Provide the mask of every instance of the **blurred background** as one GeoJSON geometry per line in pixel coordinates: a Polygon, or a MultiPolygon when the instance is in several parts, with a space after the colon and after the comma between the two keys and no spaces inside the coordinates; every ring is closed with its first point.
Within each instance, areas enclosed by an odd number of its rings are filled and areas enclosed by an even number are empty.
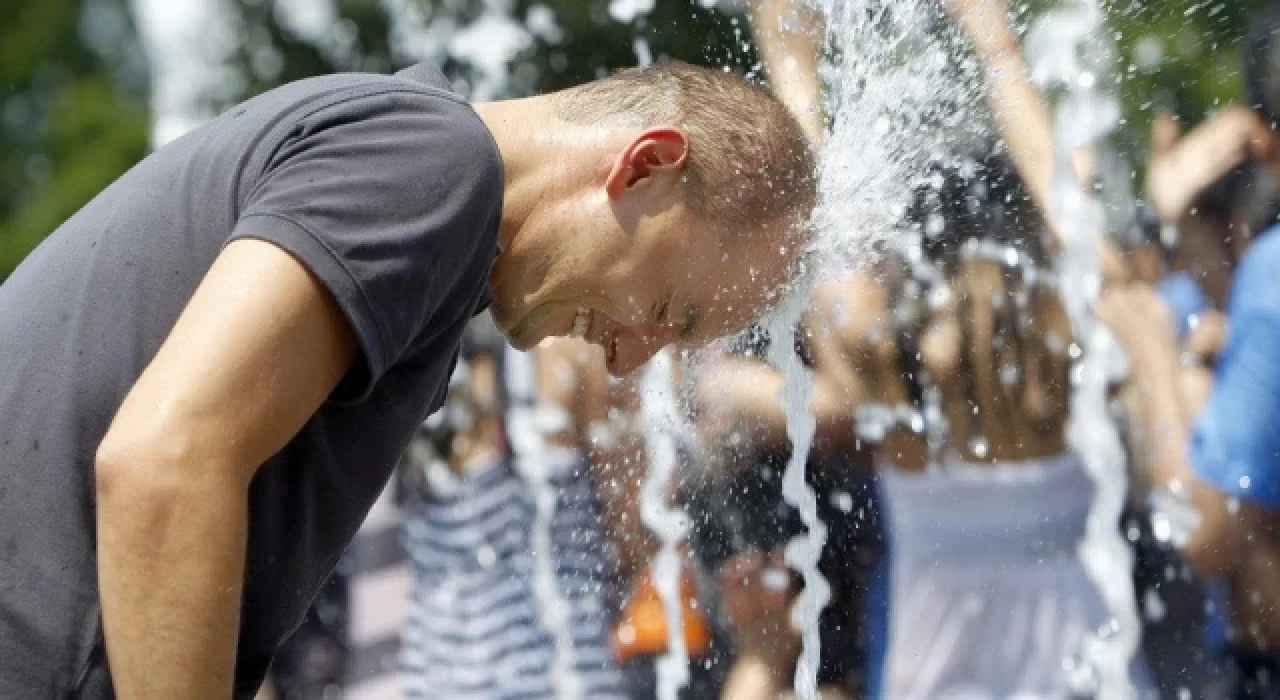
{"type": "MultiPolygon", "coordinates": [[[[437,62],[462,90],[482,99],[549,91],[650,59],[670,57],[751,72],[759,70],[739,1],[696,0],[8,0],[0,5],[0,281],[40,240],[145,153],[233,103],[292,79],[336,71],[389,71],[421,60],[437,62]]],[[[1130,163],[1146,163],[1145,139],[1155,109],[1169,109],[1191,124],[1242,93],[1239,42],[1249,19],[1269,1],[1119,0],[1110,5],[1126,114],[1118,144],[1130,163]]]]}

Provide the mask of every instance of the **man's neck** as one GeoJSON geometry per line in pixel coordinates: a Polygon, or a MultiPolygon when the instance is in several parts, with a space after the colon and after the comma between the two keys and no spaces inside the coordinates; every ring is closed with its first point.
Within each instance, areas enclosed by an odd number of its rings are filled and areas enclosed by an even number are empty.
{"type": "Polygon", "coordinates": [[[605,174],[595,172],[603,167],[606,174],[609,164],[608,155],[626,135],[617,130],[567,122],[557,114],[549,95],[529,98],[479,103],[472,105],[495,139],[504,164],[504,200],[500,240],[506,249],[529,218],[538,208],[583,186],[588,178],[594,179],[605,174]]]}
{"type": "Polygon", "coordinates": [[[504,170],[504,202],[499,236],[504,248],[509,248],[511,241],[545,196],[547,178],[553,175],[554,156],[552,140],[544,136],[555,116],[551,111],[546,98],[535,97],[522,99],[479,103],[473,104],[474,108],[493,136],[502,158],[504,170]]]}

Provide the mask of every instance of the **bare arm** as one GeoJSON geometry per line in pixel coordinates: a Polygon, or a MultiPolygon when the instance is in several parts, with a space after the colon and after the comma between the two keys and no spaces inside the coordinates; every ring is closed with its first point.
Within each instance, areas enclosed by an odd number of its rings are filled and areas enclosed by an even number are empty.
{"type": "Polygon", "coordinates": [[[1177,224],[1192,214],[1191,209],[1197,198],[1208,188],[1234,168],[1254,156],[1265,161],[1274,149],[1274,134],[1253,110],[1237,105],[1225,107],[1179,138],[1177,122],[1167,114],[1157,115],[1151,139],[1152,157],[1148,168],[1146,188],[1148,200],[1152,203],[1162,222],[1177,224]]]}
{"type": "MultiPolygon", "coordinates": [[[[1051,113],[1043,95],[1031,81],[1017,37],[1009,23],[1005,0],[943,0],[957,25],[967,36],[983,70],[987,85],[987,98],[1001,135],[1035,205],[1049,219],[1052,213],[1055,154],[1051,113]]],[[[1100,238],[1098,254],[1105,282],[1126,281],[1130,276],[1127,262],[1108,237],[1100,238]]],[[[1081,150],[1073,154],[1073,172],[1082,183],[1092,179],[1095,169],[1092,151],[1081,150]]],[[[1054,234],[1060,241],[1063,233],[1054,227],[1054,234]]]]}
{"type": "Polygon", "coordinates": [[[798,0],[751,0],[748,4],[756,42],[768,72],[772,90],[796,117],[812,141],[820,142],[824,129],[824,120],[821,106],[818,61],[821,48],[821,25],[815,13],[798,0]]]}
{"type": "Polygon", "coordinates": [[[1246,540],[1240,566],[1231,578],[1231,604],[1237,627],[1255,650],[1265,651],[1274,650],[1280,642],[1280,571],[1280,547],[1276,546],[1280,516],[1243,501],[1238,515],[1245,523],[1244,529],[1253,535],[1246,540]]]}
{"type": "Polygon", "coordinates": [[[1017,37],[1009,24],[1004,0],[947,0],[947,8],[959,28],[965,33],[983,69],[987,85],[987,96],[994,118],[1034,202],[1042,212],[1050,212],[1054,159],[1052,120],[1043,96],[1030,80],[1017,37]]]}
{"type": "Polygon", "coordinates": [[[246,544],[248,486],[257,468],[287,443],[315,411],[353,362],[354,340],[349,325],[326,290],[295,259],[269,243],[237,239],[220,254],[159,351],[125,399],[98,451],[96,464],[98,565],[106,643],[116,691],[120,698],[229,698],[232,692],[246,544]]]}
{"type": "Polygon", "coordinates": [[[776,700],[791,687],[790,678],[781,677],[766,661],[753,656],[743,655],[737,658],[730,670],[721,697],[725,700],[776,700]]]}
{"type": "Polygon", "coordinates": [[[1182,553],[1201,576],[1216,578],[1229,575],[1242,559],[1247,538],[1245,521],[1232,512],[1226,495],[1198,478],[1186,452],[1194,415],[1180,391],[1181,367],[1169,312],[1152,289],[1142,287],[1110,290],[1097,305],[1098,316],[1116,335],[1128,355],[1139,394],[1145,423],[1145,443],[1151,451],[1150,482],[1155,487],[1163,487],[1181,496],[1199,513],[1200,521],[1190,532],[1182,553]]]}

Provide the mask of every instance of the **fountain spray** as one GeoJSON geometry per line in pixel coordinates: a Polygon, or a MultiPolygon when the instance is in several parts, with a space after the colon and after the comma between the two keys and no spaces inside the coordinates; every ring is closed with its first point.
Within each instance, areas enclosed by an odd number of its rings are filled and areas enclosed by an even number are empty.
{"type": "Polygon", "coordinates": [[[1107,398],[1108,369],[1120,351],[1105,328],[1089,311],[1100,290],[1102,276],[1098,253],[1107,221],[1100,200],[1081,186],[1072,159],[1083,148],[1095,147],[1119,122],[1120,112],[1116,99],[1099,88],[1112,58],[1103,27],[1103,12],[1098,0],[1066,0],[1039,18],[1026,38],[1032,78],[1044,89],[1058,92],[1054,112],[1055,174],[1050,216],[1066,242],[1059,263],[1060,292],[1079,338],[1081,357],[1072,371],[1073,391],[1068,439],[1095,483],[1096,490],[1079,555],[1111,611],[1110,621],[1084,644],[1081,663],[1068,662],[1076,691],[1119,700],[1136,697],[1130,679],[1130,665],[1139,643],[1140,626],[1131,585],[1133,556],[1118,527],[1127,491],[1124,453],[1114,422],[1110,419],[1107,398]]]}
{"type": "Polygon", "coordinates": [[[658,700],[676,700],[679,690],[689,683],[688,652],[683,632],[681,589],[681,566],[679,546],[688,531],[688,517],[669,505],[670,486],[677,467],[677,458],[674,431],[680,420],[670,350],[664,350],[653,357],[645,369],[641,385],[642,410],[649,467],[641,489],[641,520],[658,538],[659,548],[651,562],[652,577],[655,589],[663,603],[667,634],[667,650],[656,662],[658,700]]]}

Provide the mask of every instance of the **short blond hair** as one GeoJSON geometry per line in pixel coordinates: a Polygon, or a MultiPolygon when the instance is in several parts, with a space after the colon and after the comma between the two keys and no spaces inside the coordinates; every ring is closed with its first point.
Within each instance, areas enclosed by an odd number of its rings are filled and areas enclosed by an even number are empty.
{"type": "Polygon", "coordinates": [[[684,173],[690,207],[717,227],[750,234],[785,217],[797,223],[807,221],[816,200],[816,166],[814,153],[798,121],[773,94],[733,73],[674,61],[650,66],[623,70],[609,77],[571,88],[553,95],[558,115],[570,122],[585,124],[617,123],[640,127],[671,125],[683,129],[690,139],[690,152],[684,173]]]}

